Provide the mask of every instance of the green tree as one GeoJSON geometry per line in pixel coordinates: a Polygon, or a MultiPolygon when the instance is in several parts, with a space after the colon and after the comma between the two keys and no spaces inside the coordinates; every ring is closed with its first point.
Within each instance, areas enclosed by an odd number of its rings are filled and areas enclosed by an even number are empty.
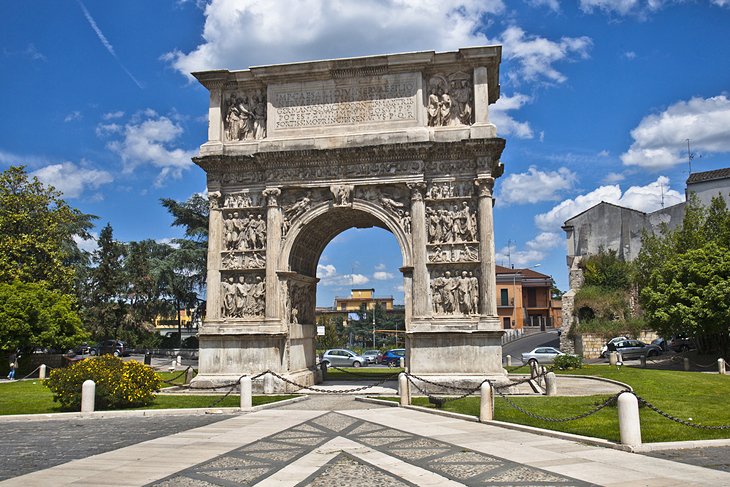
{"type": "Polygon", "coordinates": [[[653,271],[647,284],[640,293],[647,317],[655,330],[665,336],[687,333],[695,337],[699,351],[706,353],[720,349],[726,357],[730,346],[729,326],[730,322],[730,249],[719,245],[715,242],[708,242],[700,248],[671,256],[653,271]]]}
{"type": "Polygon", "coordinates": [[[84,214],[69,206],[52,186],[45,186],[35,177],[30,179],[23,166],[13,166],[0,173],[0,282],[10,283],[17,279],[24,282],[47,282],[50,287],[68,293],[73,290],[75,278],[75,265],[82,256],[74,240],[76,236],[87,238],[95,216],[84,214]]]}
{"type": "Polygon", "coordinates": [[[124,271],[125,246],[113,239],[113,229],[109,223],[101,230],[98,242],[98,248],[92,255],[92,266],[89,272],[89,280],[86,284],[85,296],[86,300],[84,309],[87,321],[96,334],[98,338],[120,337],[119,332],[128,322],[128,303],[125,292],[127,285],[127,280],[124,271]]]}
{"type": "Polygon", "coordinates": [[[81,320],[76,310],[77,304],[73,296],[47,287],[46,283],[25,283],[18,280],[11,283],[0,283],[0,349],[9,350],[20,348],[27,351],[35,347],[57,348],[64,351],[75,346],[89,338],[88,333],[83,329],[81,320]]]}
{"type": "Polygon", "coordinates": [[[585,284],[589,286],[595,286],[606,289],[621,289],[626,290],[631,287],[632,279],[632,270],[631,265],[618,257],[616,251],[611,249],[605,249],[601,247],[598,253],[587,258],[580,263],[584,273],[585,284]]]}

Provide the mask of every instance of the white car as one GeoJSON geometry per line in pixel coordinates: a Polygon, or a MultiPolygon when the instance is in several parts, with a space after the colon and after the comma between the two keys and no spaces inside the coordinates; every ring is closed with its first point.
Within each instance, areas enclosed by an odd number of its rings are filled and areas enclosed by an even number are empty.
{"type": "Polygon", "coordinates": [[[602,347],[600,356],[602,357],[600,358],[607,358],[609,354],[608,345],[611,344],[617,344],[617,343],[625,340],[629,340],[630,339],[624,336],[618,336],[620,337],[615,337],[613,338],[602,347]]]}
{"type": "Polygon", "coordinates": [[[538,364],[546,364],[553,363],[554,359],[559,355],[564,355],[564,353],[557,349],[552,347],[538,347],[527,353],[523,353],[521,357],[523,364],[527,364],[535,361],[538,364]]]}

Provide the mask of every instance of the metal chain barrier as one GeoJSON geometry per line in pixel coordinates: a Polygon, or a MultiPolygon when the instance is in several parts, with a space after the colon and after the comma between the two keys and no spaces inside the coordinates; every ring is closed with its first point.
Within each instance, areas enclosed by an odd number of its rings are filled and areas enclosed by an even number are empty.
{"type": "Polygon", "coordinates": [[[710,426],[702,425],[683,420],[663,411],[649,402],[643,398],[639,396],[634,393],[634,394],[639,402],[660,415],[670,420],[683,425],[686,426],[698,429],[709,430],[725,430],[730,429],[730,425],[724,425],[710,426]]]}
{"type": "Polygon", "coordinates": [[[503,393],[497,389],[496,390],[500,397],[504,399],[510,406],[528,416],[532,418],[548,422],[560,423],[572,421],[584,418],[595,414],[606,407],[616,402],[619,396],[623,392],[631,392],[629,390],[620,392],[609,398],[603,403],[588,411],[574,416],[563,418],[553,418],[540,415],[528,411],[515,403],[511,400],[503,393]]]}
{"type": "Polygon", "coordinates": [[[304,389],[316,392],[328,394],[342,394],[363,391],[375,387],[377,387],[393,379],[390,377],[368,385],[344,390],[336,390],[322,389],[312,386],[301,385],[272,371],[267,371],[268,373],[284,382],[294,386],[300,390],[304,389]]]}
{"type": "Polygon", "coordinates": [[[174,381],[186,374],[189,369],[192,369],[192,366],[189,366],[185,369],[179,374],[171,379],[163,380],[161,382],[172,385],[181,385],[179,384],[174,384],[174,381]]]}
{"type": "MultiPolygon", "coordinates": [[[[361,374],[334,366],[328,366],[327,370],[333,369],[346,374],[354,376],[354,377],[371,378],[373,374],[361,374]]],[[[390,380],[394,380],[398,378],[398,373],[395,373],[388,376],[390,380]]]]}
{"type": "MultiPolygon", "coordinates": [[[[451,397],[435,396],[419,386],[411,377],[417,378],[406,372],[406,376],[409,382],[420,392],[429,399],[430,402],[436,405],[440,408],[446,403],[465,398],[479,391],[482,385],[490,380],[484,379],[479,385],[474,388],[459,388],[459,389],[468,391],[459,396],[451,397]]],[[[444,385],[435,383],[428,381],[430,383],[445,387],[444,385]]],[[[424,380],[422,379],[416,378],[419,380],[424,380]]]]}
{"type": "Polygon", "coordinates": [[[32,371],[28,374],[20,379],[15,379],[18,380],[24,380],[28,378],[32,375],[36,373],[35,372],[39,371],[40,367],[41,366],[38,366],[32,371]]]}

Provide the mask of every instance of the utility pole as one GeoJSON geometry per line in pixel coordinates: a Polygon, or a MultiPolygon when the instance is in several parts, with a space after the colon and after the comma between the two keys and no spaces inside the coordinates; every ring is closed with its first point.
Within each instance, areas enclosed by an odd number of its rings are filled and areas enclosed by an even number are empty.
{"type": "Polygon", "coordinates": [[[692,171],[691,164],[691,163],[695,156],[694,155],[691,151],[690,146],[690,138],[686,139],[687,145],[687,152],[689,171],[690,176],[692,171]]]}
{"type": "Polygon", "coordinates": [[[374,303],[373,310],[372,320],[373,330],[372,341],[373,339],[373,348],[376,348],[375,328],[375,311],[377,303],[374,303]]]}

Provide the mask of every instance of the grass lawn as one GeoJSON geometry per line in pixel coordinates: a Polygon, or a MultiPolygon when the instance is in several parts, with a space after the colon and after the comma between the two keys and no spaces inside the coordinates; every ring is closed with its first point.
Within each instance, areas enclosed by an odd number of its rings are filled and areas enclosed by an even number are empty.
{"type": "MultiPolygon", "coordinates": [[[[705,425],[730,425],[730,410],[727,399],[730,394],[730,377],[712,374],[644,369],[625,367],[620,370],[605,366],[586,366],[582,369],[557,373],[562,374],[591,375],[614,379],[631,385],[637,394],[662,410],[676,417],[705,425]]],[[[587,418],[563,423],[548,422],[532,418],[513,408],[498,395],[495,399],[495,420],[504,421],[616,441],[620,440],[616,406],[610,406],[587,418]]],[[[642,437],[644,442],[654,442],[730,438],[730,430],[702,430],[681,425],[667,419],[645,407],[640,407],[642,437]]],[[[585,412],[604,402],[608,395],[580,397],[512,397],[513,402],[533,413],[552,418],[564,418],[585,412]]],[[[479,416],[479,397],[470,397],[446,403],[444,410],[479,416]]],[[[433,407],[426,398],[414,398],[413,405],[433,407]]],[[[560,381],[558,377],[558,392],[560,387],[560,381]]]]}
{"type": "MultiPolygon", "coordinates": [[[[42,414],[62,412],[58,403],[53,402],[53,393],[38,380],[35,381],[21,381],[4,383],[0,384],[0,415],[25,414],[42,414]]],[[[209,407],[222,396],[218,395],[158,395],[151,406],[135,409],[150,409],[205,408],[209,407]]],[[[297,395],[278,395],[276,396],[254,396],[252,400],[254,406],[265,404],[295,397],[297,395]]],[[[240,403],[240,395],[236,391],[215,406],[217,407],[238,407],[240,403]]]]}

